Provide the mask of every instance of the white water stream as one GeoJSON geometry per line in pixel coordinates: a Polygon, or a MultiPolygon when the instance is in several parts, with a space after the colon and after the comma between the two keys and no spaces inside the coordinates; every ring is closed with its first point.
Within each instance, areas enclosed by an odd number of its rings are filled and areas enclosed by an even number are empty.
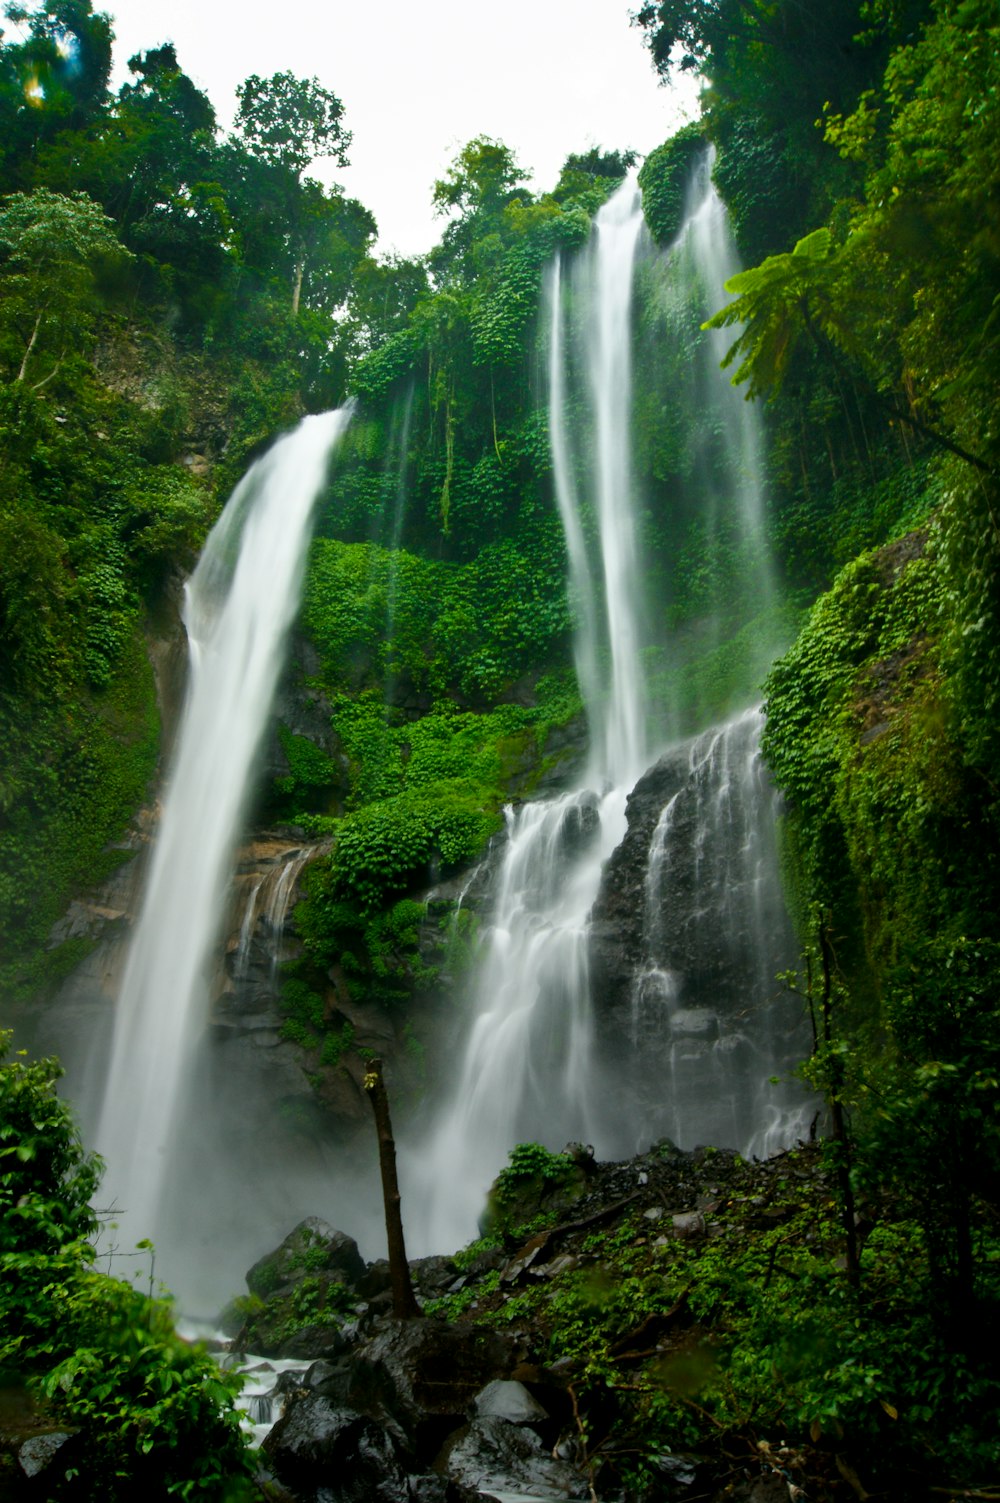
{"type": "Polygon", "coordinates": [[[237,487],[211,534],[186,590],[184,617],[190,648],[189,688],[140,917],[132,942],[117,1009],[97,1145],[107,1164],[101,1202],[117,1208],[121,1244],[147,1237],[169,1246],[171,1229],[163,1225],[164,1190],[193,1056],[204,1027],[204,973],[224,915],[231,858],[245,809],[252,765],[275,692],[288,629],[296,613],[313,509],[326,477],[332,451],[349,418],[346,410],[307,418],[258,460],[237,487]]]}

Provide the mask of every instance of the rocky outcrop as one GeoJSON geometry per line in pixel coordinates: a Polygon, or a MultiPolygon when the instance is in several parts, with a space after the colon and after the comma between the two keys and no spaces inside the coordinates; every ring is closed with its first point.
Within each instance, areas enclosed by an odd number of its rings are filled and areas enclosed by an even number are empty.
{"type": "MultiPolygon", "coordinates": [[[[466,1503],[485,1496],[646,1503],[690,1499],[764,1498],[775,1474],[802,1477],[806,1462],[797,1450],[726,1446],[721,1425],[701,1436],[697,1455],[667,1449],[646,1406],[650,1393],[668,1392],[668,1375],[709,1360],[716,1300],[687,1283],[684,1266],[716,1281],[720,1259],[753,1255],[759,1277],[772,1277],[753,1250],[761,1235],[779,1236],[783,1258],[803,1239],[811,1257],[833,1257],[836,1249],[823,1243],[831,1187],[819,1148],[807,1147],[759,1165],[713,1149],[686,1155],[666,1143],[629,1162],[591,1164],[586,1193],[568,1208],[551,1212],[542,1231],[509,1230],[503,1246],[471,1256],[423,1258],[410,1265],[425,1317],[399,1322],[385,1310],[385,1263],[368,1264],[359,1278],[352,1240],[319,1222],[305,1222],[247,1276],[254,1288],[291,1278],[266,1300],[270,1307],[322,1270],[303,1271],[303,1262],[329,1256],[352,1283],[352,1308],[303,1331],[325,1332],[327,1353],[306,1367],[276,1374],[266,1411],[276,1422],[263,1443],[262,1460],[272,1478],[297,1503],[380,1501],[387,1503],[466,1503]],[[594,1370],[586,1366],[587,1322],[603,1328],[603,1358],[594,1370]],[[620,1302],[615,1292],[624,1278],[633,1294],[620,1302]],[[664,1275],[680,1295],[664,1300],[664,1275]],[[605,1444],[613,1415],[617,1441],[605,1444]]],[[[823,1466],[822,1447],[808,1458],[814,1472],[823,1466]]],[[[298,1351],[293,1335],[280,1350],[284,1358],[298,1351]]],[[[250,1373],[260,1383],[261,1364],[250,1373]]]]}
{"type": "Polygon", "coordinates": [[[590,960],[593,998],[603,1041],[617,1053],[623,1038],[627,1038],[632,979],[643,962],[646,931],[646,882],[651,842],[662,811],[684,786],[689,776],[687,748],[673,748],[640,778],[626,802],[627,833],[605,865],[598,895],[591,916],[590,960]]]}
{"type": "Polygon", "coordinates": [[[787,1079],[809,1049],[804,1011],[776,978],[796,965],[798,952],[779,882],[774,826],[776,799],[759,754],[760,715],[752,710],[672,750],[640,779],[627,803],[627,834],[606,865],[592,914],[590,962],[598,1052],[609,1084],[627,1078],[639,1143],[667,1136],[689,1147],[706,1142],[762,1156],[774,1152],[803,1131],[814,1109],[803,1091],[787,1079]]]}

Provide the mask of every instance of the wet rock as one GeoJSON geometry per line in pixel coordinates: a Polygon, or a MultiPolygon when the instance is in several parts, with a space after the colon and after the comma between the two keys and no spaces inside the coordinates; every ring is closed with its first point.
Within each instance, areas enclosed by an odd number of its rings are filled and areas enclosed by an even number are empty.
{"type": "Polygon", "coordinates": [[[517,1359],[514,1339],[505,1334],[425,1319],[406,1322],[390,1321],[381,1332],[355,1352],[349,1401],[356,1409],[382,1421],[398,1424],[421,1459],[429,1463],[447,1435],[467,1417],[476,1395],[491,1379],[506,1377],[517,1359]]]}
{"type": "Polygon", "coordinates": [[[533,1265],[531,1271],[533,1277],[551,1280],[573,1270],[579,1266],[579,1258],[571,1254],[562,1254],[541,1265],[533,1265]]]}
{"type": "Polygon", "coordinates": [[[469,1488],[489,1492],[526,1494],[549,1500],[564,1499],[571,1503],[588,1499],[590,1494],[586,1478],[576,1467],[549,1454],[539,1437],[530,1429],[514,1425],[496,1416],[485,1416],[477,1419],[450,1438],[442,1453],[441,1464],[449,1477],[469,1488]]]}
{"type": "Polygon", "coordinates": [[[523,1383],[513,1380],[494,1380],[478,1393],[473,1401],[476,1414],[480,1417],[494,1416],[515,1425],[531,1425],[546,1422],[549,1418],[547,1411],[532,1395],[523,1383]]]}
{"type": "Polygon", "coordinates": [[[311,1361],[336,1358],[347,1350],[350,1344],[338,1324],[313,1323],[301,1327],[280,1344],[282,1357],[311,1361]]]}
{"type": "Polygon", "coordinates": [[[489,1272],[502,1268],[507,1261],[507,1254],[500,1248],[487,1248],[478,1253],[473,1260],[466,1265],[465,1271],[470,1279],[479,1279],[489,1272]]]}
{"type": "MultiPolygon", "coordinates": [[[[740,1147],[753,1141],[760,1120],[751,1083],[786,1073],[799,1055],[803,1016],[773,984],[773,976],[795,961],[795,942],[777,880],[769,793],[758,750],[759,719],[749,712],[670,750],[640,778],[626,804],[627,833],[605,864],[591,918],[589,956],[599,1053],[610,1079],[628,1079],[631,1123],[642,1136],[685,1132],[721,1146],[740,1147]],[[715,1084],[722,1059],[728,1086],[722,1091],[715,1084]],[[746,1018],[753,1017],[755,1047],[750,1047],[746,1018]]],[[[771,1087],[766,1109],[800,1111],[795,1088],[771,1087]]]]}
{"type": "Polygon", "coordinates": [[[362,1299],[371,1300],[391,1291],[391,1279],[388,1259],[378,1259],[368,1265],[362,1278],[358,1281],[357,1290],[362,1299]]]}
{"type": "Polygon", "coordinates": [[[259,1260],[247,1273],[246,1282],[252,1294],[264,1299],[301,1281],[310,1274],[324,1273],[346,1286],[355,1289],[365,1273],[365,1264],[353,1238],[337,1230],[318,1217],[309,1217],[297,1225],[276,1250],[259,1260]]]}
{"type": "Polygon", "coordinates": [[[323,1394],[328,1398],[338,1401],[342,1407],[346,1405],[346,1396],[349,1374],[346,1363],[328,1359],[318,1359],[303,1370],[288,1370],[278,1375],[274,1389],[276,1393],[288,1395],[304,1390],[314,1390],[323,1394]]]}
{"type": "Polygon", "coordinates": [[[318,1392],[296,1394],[261,1446],[278,1481],[293,1489],[299,1499],[327,1499],[331,1503],[410,1503],[409,1477],[392,1436],[375,1421],[348,1408],[338,1406],[318,1392]]]}
{"type": "Polygon", "coordinates": [[[502,1284],[513,1284],[528,1270],[541,1259],[548,1250],[550,1238],[548,1233],[542,1233],[529,1240],[514,1258],[505,1265],[500,1276],[502,1284]]]}
{"type": "Polygon", "coordinates": [[[705,1219],[698,1211],[672,1214],[671,1222],[675,1235],[686,1238],[695,1238],[703,1235],[705,1231],[705,1219]]]}
{"type": "Polygon", "coordinates": [[[437,1297],[447,1292],[456,1279],[457,1268],[451,1257],[437,1256],[429,1256],[410,1261],[409,1265],[414,1288],[421,1297],[430,1298],[437,1297]]]}
{"type": "Polygon", "coordinates": [[[559,832],[559,836],[563,854],[569,860],[574,860],[582,854],[596,836],[600,828],[600,815],[596,795],[589,791],[582,795],[579,801],[568,808],[559,832]]]}

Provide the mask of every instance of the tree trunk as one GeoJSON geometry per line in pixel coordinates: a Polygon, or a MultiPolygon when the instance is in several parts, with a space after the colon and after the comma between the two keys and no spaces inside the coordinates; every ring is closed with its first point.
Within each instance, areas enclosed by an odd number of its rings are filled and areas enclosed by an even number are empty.
{"type": "Polygon", "coordinates": [[[44,312],[44,308],[38,314],[15,381],[19,383],[24,381],[29,360],[35,346],[38,336],[44,312]]]}
{"type": "Polygon", "coordinates": [[[401,1214],[401,1199],[397,1180],[395,1147],[390,1118],[388,1099],[383,1077],[381,1060],[373,1060],[368,1065],[363,1084],[372,1104],[377,1132],[387,1235],[388,1256],[394,1315],[401,1320],[421,1315],[413,1290],[406,1255],[401,1214]]]}

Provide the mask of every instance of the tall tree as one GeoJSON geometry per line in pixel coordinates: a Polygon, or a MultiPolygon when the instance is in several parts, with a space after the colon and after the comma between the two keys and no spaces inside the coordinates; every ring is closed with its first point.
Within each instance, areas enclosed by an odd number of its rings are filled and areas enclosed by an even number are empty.
{"type": "MultiPolygon", "coordinates": [[[[352,135],[343,126],[343,105],[337,96],[314,80],[296,79],[290,72],[281,72],[266,80],[252,74],[238,90],[239,106],[236,121],[236,138],[259,167],[253,175],[276,209],[280,243],[286,247],[291,264],[293,317],[299,313],[307,270],[326,238],[345,201],[338,192],[326,196],[314,181],[303,177],[307,167],[318,158],[327,158],[344,167],[352,135]]],[[[372,237],[375,232],[374,220],[370,220],[372,237]]]]}

